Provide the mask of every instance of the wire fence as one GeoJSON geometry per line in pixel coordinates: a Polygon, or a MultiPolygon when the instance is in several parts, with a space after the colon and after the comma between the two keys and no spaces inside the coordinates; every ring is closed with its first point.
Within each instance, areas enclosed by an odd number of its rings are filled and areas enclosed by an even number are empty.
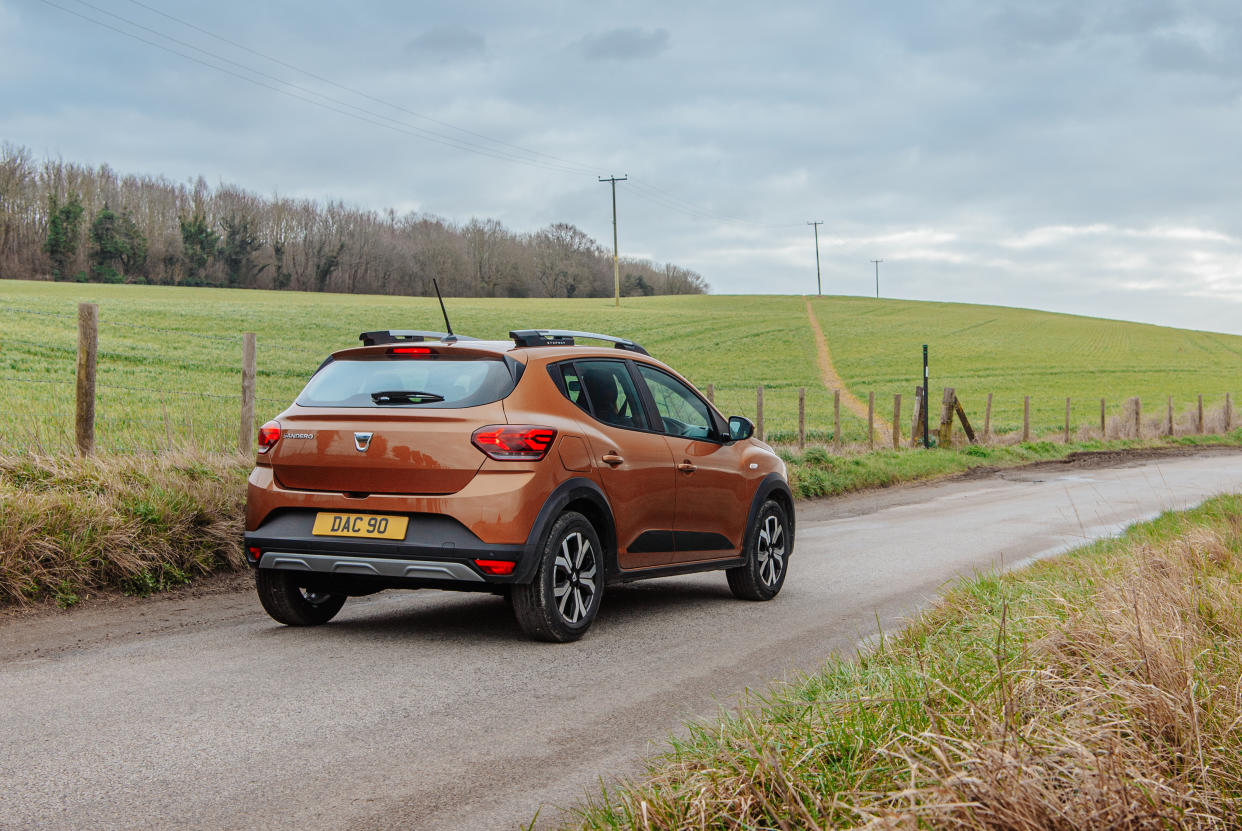
{"type": "MultiPolygon", "coordinates": [[[[245,395],[242,382],[243,333],[232,335],[98,318],[97,374],[94,385],[94,407],[98,450],[110,452],[155,452],[170,449],[190,449],[213,452],[234,452],[245,445],[240,436],[245,395]]],[[[46,452],[73,452],[76,446],[77,414],[78,314],[0,304],[0,407],[0,451],[36,449],[46,452]]],[[[305,376],[287,371],[261,374],[255,381],[267,394],[255,394],[252,399],[259,413],[274,415],[291,401],[305,376]]]]}
{"type": "MultiPolygon", "coordinates": [[[[243,336],[137,323],[131,313],[128,320],[98,319],[98,373],[94,384],[98,448],[109,452],[153,452],[173,448],[233,452],[248,445],[242,434],[246,395],[243,390],[243,336]]],[[[79,314],[0,305],[0,450],[37,449],[72,452],[76,442],[78,335],[79,314]]],[[[916,396],[889,398],[870,392],[855,399],[844,390],[704,384],[705,392],[726,412],[746,415],[756,422],[757,435],[772,444],[801,448],[814,443],[839,453],[921,445],[921,424],[914,412],[916,396]]],[[[1231,394],[1218,399],[1175,403],[1173,398],[1056,399],[1065,402],[1064,423],[1049,423],[1047,394],[1041,416],[1032,418],[1031,396],[995,401],[999,415],[993,416],[993,395],[978,395],[969,409],[975,441],[1009,443],[1039,439],[1086,440],[1225,433],[1237,426],[1231,394]]],[[[289,405],[322,357],[322,350],[272,342],[258,357],[253,391],[254,419],[260,424],[289,405]]],[[[928,435],[937,442],[946,418],[939,392],[932,392],[928,435]]],[[[948,412],[948,444],[967,441],[966,430],[953,430],[954,412],[948,412]]]]}

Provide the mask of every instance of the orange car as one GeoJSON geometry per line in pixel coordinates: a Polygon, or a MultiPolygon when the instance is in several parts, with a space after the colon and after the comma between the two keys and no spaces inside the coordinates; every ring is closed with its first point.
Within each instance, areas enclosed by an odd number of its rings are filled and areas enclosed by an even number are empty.
{"type": "Polygon", "coordinates": [[[753,424],[739,415],[726,420],[690,383],[630,340],[554,329],[510,332],[512,341],[484,341],[432,332],[392,331],[363,333],[363,346],[335,352],[319,367],[293,405],[259,430],[257,464],[249,479],[245,541],[262,605],[275,620],[288,625],[325,624],[348,599],[387,588],[432,588],[500,593],[509,598],[521,629],[537,639],[565,642],[581,637],[597,614],[607,584],[707,570],[725,570],[732,592],[742,599],[769,600],[782,588],[794,540],[794,505],[781,458],[753,436],[753,424]],[[601,340],[605,346],[581,346],[579,339],[601,340]]]}

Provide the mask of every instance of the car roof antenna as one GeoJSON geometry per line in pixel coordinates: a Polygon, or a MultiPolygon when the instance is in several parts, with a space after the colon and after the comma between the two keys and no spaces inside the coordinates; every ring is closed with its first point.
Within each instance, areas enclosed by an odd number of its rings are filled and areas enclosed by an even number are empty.
{"type": "Polygon", "coordinates": [[[443,340],[448,341],[456,341],[457,337],[453,333],[440,291],[438,286],[438,282],[433,278],[433,286],[435,289],[437,298],[439,302],[444,319],[446,329],[448,336],[443,340]]]}

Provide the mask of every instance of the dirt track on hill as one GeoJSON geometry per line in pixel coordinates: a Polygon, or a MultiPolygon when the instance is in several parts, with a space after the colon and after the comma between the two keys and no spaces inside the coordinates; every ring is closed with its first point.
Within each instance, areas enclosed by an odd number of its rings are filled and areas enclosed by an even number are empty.
{"type": "MultiPolygon", "coordinates": [[[[838,390],[841,392],[841,403],[850,411],[865,421],[867,417],[868,404],[852,394],[834,367],[826,336],[819,324],[809,298],[805,298],[808,321],[816,342],[817,360],[823,384],[830,392],[838,390]]],[[[890,423],[879,414],[879,401],[876,402],[875,427],[878,440],[891,435],[892,428],[890,423]]]]}

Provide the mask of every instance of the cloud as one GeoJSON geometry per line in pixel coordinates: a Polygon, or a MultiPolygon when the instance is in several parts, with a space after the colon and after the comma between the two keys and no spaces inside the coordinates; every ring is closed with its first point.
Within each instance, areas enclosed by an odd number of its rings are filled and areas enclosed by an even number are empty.
{"type": "Polygon", "coordinates": [[[457,26],[440,26],[425,31],[408,42],[403,49],[403,54],[419,63],[446,63],[483,56],[485,49],[485,39],[483,35],[468,28],[457,26]]]}
{"type": "Polygon", "coordinates": [[[670,45],[670,32],[666,29],[643,29],[631,27],[614,29],[587,36],[577,42],[577,48],[583,56],[590,60],[608,60],[629,61],[653,58],[668,50],[670,45]]]}

